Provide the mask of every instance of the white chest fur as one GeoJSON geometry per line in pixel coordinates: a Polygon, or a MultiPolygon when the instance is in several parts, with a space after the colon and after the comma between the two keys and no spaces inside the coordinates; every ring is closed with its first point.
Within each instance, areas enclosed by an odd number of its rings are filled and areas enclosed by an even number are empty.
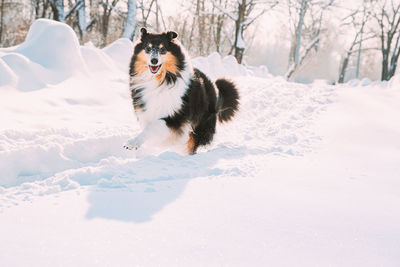
{"type": "Polygon", "coordinates": [[[136,110],[137,117],[142,128],[159,119],[166,117],[171,116],[181,108],[182,104],[182,97],[185,93],[188,85],[186,81],[189,81],[189,77],[178,78],[174,84],[168,84],[164,83],[159,86],[157,81],[147,74],[145,76],[134,78],[133,84],[135,85],[131,89],[141,88],[140,96],[141,100],[144,104],[144,110],[136,110]]]}

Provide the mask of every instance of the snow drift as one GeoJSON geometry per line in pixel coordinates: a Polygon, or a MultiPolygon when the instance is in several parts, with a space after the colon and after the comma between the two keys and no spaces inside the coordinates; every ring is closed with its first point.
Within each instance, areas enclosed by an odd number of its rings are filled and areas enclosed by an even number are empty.
{"type": "MultiPolygon", "coordinates": [[[[98,49],[89,43],[84,46],[80,46],[75,34],[68,25],[51,20],[39,19],[32,26],[25,41],[21,45],[0,50],[1,85],[5,88],[15,88],[26,93],[15,92],[2,99],[3,120],[0,144],[0,186],[9,186],[51,177],[63,171],[82,167],[86,173],[88,167],[110,157],[129,157],[126,151],[120,149],[120,145],[138,130],[130,105],[127,75],[130,58],[133,48],[133,43],[123,37],[103,49],[98,49]],[[104,129],[112,126],[119,135],[111,134],[109,129],[104,129]],[[28,130],[10,130],[9,127],[30,129],[28,130]],[[100,129],[93,134],[95,128],[100,129]]],[[[247,75],[267,76],[269,72],[263,67],[250,69],[238,64],[232,56],[222,59],[219,54],[215,53],[207,57],[193,59],[193,64],[214,78],[225,76],[232,77],[247,75]]],[[[89,179],[75,178],[84,184],[96,184],[102,176],[98,174],[89,179]]],[[[82,175],[68,174],[67,177],[77,177],[82,175]]],[[[101,171],[102,175],[108,176],[112,174],[101,171]]],[[[120,164],[126,164],[123,159],[120,164]]]]}
{"type": "MultiPolygon", "coordinates": [[[[0,91],[8,92],[0,101],[2,105],[2,123],[0,129],[0,186],[13,186],[48,179],[61,179],[68,178],[71,182],[81,184],[95,184],[106,177],[114,181],[121,179],[114,175],[115,168],[106,166],[115,164],[122,170],[133,172],[129,166],[135,158],[133,154],[120,149],[120,145],[139,130],[130,103],[127,85],[127,72],[133,45],[128,39],[120,39],[103,49],[99,49],[90,44],[80,46],[74,32],[68,25],[45,19],[38,19],[32,26],[24,43],[18,46],[0,50],[1,84],[0,91]],[[1,88],[11,88],[26,92],[10,92],[1,88]]],[[[235,78],[244,77],[236,81],[242,94],[241,107],[242,111],[234,123],[225,128],[220,126],[220,132],[224,134],[223,140],[217,134],[215,144],[223,144],[235,147],[234,151],[244,153],[278,153],[290,155],[301,155],[310,149],[310,144],[317,139],[306,127],[311,119],[328,105],[334,101],[334,88],[323,81],[317,81],[309,85],[288,83],[279,77],[272,77],[265,67],[248,67],[238,64],[232,56],[223,58],[216,52],[207,57],[200,57],[193,59],[193,65],[206,73],[214,79],[221,77],[235,78]],[[245,150],[239,149],[243,144],[247,144],[245,150]],[[264,88],[255,91],[251,88],[264,88]]],[[[351,86],[369,86],[371,81],[350,81],[351,86]]],[[[397,86],[397,75],[390,83],[393,87],[397,86]]],[[[117,183],[123,184],[130,182],[123,179],[117,183]]]]}
{"type": "Polygon", "coordinates": [[[128,58],[133,48],[131,42],[127,39],[121,39],[104,49],[98,49],[92,46],[87,47],[83,46],[81,47],[74,31],[67,25],[56,21],[44,19],[38,19],[32,25],[24,42],[18,46],[0,49],[0,66],[1,74],[0,85],[7,85],[14,86],[21,91],[30,91],[44,88],[48,85],[53,85],[61,82],[75,75],[88,75],[91,71],[109,70],[126,63],[121,57],[115,56],[115,50],[119,50],[122,57],[128,58]]]}

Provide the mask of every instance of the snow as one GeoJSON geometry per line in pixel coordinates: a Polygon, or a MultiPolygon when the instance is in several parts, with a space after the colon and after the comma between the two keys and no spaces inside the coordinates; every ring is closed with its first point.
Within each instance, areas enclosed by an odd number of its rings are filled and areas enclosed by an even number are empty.
{"type": "Polygon", "coordinates": [[[193,59],[192,62],[194,66],[204,72],[214,80],[223,77],[249,76],[261,77],[265,78],[268,77],[272,77],[269,72],[266,66],[257,66],[259,67],[246,66],[238,64],[234,56],[229,55],[222,59],[220,53],[214,52],[207,57],[198,57],[193,59]]]}
{"type": "Polygon", "coordinates": [[[233,57],[221,58],[216,52],[207,57],[194,59],[193,64],[214,79],[223,76],[235,81],[241,93],[241,109],[233,123],[220,125],[213,144],[193,156],[186,157],[170,152],[154,155],[139,156],[122,148],[125,141],[139,133],[129,94],[127,71],[133,44],[127,39],[121,39],[101,50],[89,44],[80,47],[75,36],[65,24],[39,19],[32,27],[26,41],[19,46],[0,50],[0,234],[0,266],[77,266],[385,266],[397,266],[400,261],[400,125],[397,121],[400,115],[400,85],[398,75],[388,82],[373,82],[369,80],[355,80],[335,87],[320,79],[308,85],[288,82],[283,78],[270,75],[265,67],[247,67],[236,63],[233,57]]]}
{"type": "Polygon", "coordinates": [[[393,76],[391,80],[389,81],[390,87],[392,87],[394,89],[399,89],[400,87],[400,74],[396,74],[398,75],[393,76]]]}

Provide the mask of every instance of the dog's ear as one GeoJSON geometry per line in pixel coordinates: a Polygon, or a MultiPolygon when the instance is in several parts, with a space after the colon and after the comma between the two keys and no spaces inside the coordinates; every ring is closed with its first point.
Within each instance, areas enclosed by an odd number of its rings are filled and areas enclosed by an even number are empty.
{"type": "Polygon", "coordinates": [[[143,39],[143,37],[144,37],[148,34],[146,28],[145,29],[144,27],[140,29],[141,35],[141,39],[143,39]]]}
{"type": "Polygon", "coordinates": [[[176,38],[178,35],[175,31],[169,31],[166,33],[167,37],[170,41],[176,38]]]}

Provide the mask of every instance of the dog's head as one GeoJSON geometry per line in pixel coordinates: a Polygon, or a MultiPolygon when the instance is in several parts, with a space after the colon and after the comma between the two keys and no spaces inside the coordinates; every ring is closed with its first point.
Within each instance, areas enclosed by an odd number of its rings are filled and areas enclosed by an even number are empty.
{"type": "Polygon", "coordinates": [[[173,31],[169,31],[161,34],[148,33],[146,29],[142,27],[140,40],[135,46],[133,59],[131,63],[131,69],[130,74],[133,76],[140,75],[147,72],[155,76],[155,77],[161,84],[167,75],[179,76],[179,71],[183,70],[185,65],[184,60],[184,56],[179,43],[176,39],[177,33],[173,31]]]}

